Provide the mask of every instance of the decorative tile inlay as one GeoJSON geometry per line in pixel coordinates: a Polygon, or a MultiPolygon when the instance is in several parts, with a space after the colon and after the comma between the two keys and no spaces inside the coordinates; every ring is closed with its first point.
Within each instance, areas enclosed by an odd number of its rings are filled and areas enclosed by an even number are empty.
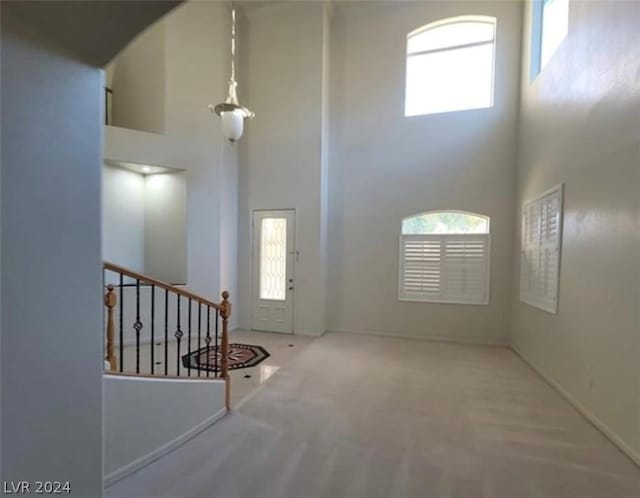
{"type": "MultiPolygon", "coordinates": [[[[231,370],[254,367],[271,355],[261,346],[234,343],[229,345],[228,362],[228,368],[231,370]]],[[[205,347],[182,357],[183,365],[186,368],[206,370],[217,372],[221,371],[221,353],[220,346],[215,346],[211,347],[205,347]]]]}

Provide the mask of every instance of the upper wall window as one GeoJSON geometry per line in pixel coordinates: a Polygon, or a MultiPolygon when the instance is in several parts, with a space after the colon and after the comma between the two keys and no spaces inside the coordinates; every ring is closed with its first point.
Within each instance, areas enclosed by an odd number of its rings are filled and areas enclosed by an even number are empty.
{"type": "Polygon", "coordinates": [[[531,79],[535,78],[537,75],[545,66],[567,35],[569,22],[569,0],[532,0],[532,33],[531,56],[531,79]]]}
{"type": "Polygon", "coordinates": [[[447,19],[426,25],[409,33],[407,37],[405,116],[412,116],[491,107],[493,103],[495,39],[496,19],[492,17],[480,16],[465,16],[447,19]]]}
{"type": "Polygon", "coordinates": [[[435,211],[421,214],[405,218],[402,223],[402,233],[400,237],[400,259],[399,300],[416,301],[437,303],[488,304],[489,298],[490,245],[489,218],[478,214],[458,211],[442,212],[435,211]]]}

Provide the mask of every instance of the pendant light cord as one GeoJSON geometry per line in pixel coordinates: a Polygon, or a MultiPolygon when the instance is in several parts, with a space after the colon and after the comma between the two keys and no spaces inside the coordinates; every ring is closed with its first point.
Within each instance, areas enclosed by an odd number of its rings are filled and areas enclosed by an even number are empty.
{"type": "Polygon", "coordinates": [[[237,96],[237,83],[235,79],[236,47],[236,7],[233,0],[231,3],[231,73],[229,83],[229,92],[226,101],[222,104],[208,106],[210,111],[222,116],[224,112],[237,112],[241,114],[244,119],[252,119],[255,115],[253,112],[239,104],[237,96]]]}
{"type": "Polygon", "coordinates": [[[231,18],[232,18],[231,31],[231,80],[235,82],[235,62],[236,40],[236,14],[235,3],[232,3],[231,18]]]}

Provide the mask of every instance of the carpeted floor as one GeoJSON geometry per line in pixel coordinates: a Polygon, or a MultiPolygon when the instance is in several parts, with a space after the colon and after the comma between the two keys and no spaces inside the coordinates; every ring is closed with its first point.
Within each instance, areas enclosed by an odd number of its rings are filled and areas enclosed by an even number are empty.
{"type": "Polygon", "coordinates": [[[508,349],[348,334],[328,334],[314,341],[226,418],[173,453],[109,488],[105,495],[110,498],[141,497],[247,497],[334,498],[343,497],[506,498],[640,498],[640,471],[588,422],[508,349]]]}

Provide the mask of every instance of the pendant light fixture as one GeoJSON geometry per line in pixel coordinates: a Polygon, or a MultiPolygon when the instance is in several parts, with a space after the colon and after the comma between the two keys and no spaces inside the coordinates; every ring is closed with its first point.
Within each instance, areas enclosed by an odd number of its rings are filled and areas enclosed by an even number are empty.
{"type": "Polygon", "coordinates": [[[232,4],[231,13],[231,76],[229,82],[229,91],[228,96],[225,102],[215,105],[209,105],[208,107],[211,112],[215,112],[221,118],[223,136],[233,143],[242,136],[244,125],[244,120],[253,118],[255,114],[247,108],[239,104],[236,91],[237,83],[235,80],[235,59],[236,37],[236,14],[235,5],[232,4]]]}

